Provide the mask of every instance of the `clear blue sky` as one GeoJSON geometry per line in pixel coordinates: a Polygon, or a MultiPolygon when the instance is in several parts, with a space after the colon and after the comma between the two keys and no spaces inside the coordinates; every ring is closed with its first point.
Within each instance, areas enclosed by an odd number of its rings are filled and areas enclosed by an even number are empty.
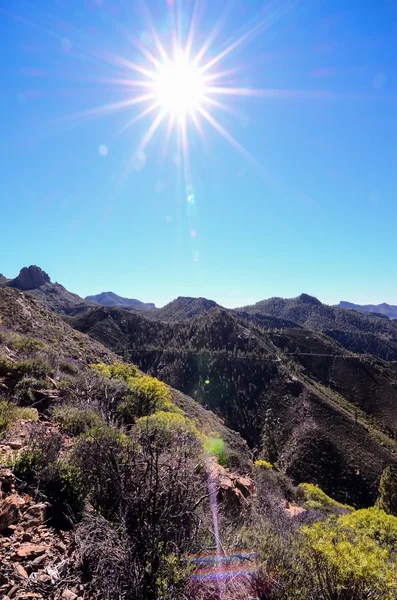
{"type": "Polygon", "coordinates": [[[110,290],[122,295],[155,302],[159,307],[179,295],[205,296],[228,306],[244,305],[271,296],[291,297],[306,291],[331,304],[342,299],[358,302],[397,302],[397,0],[316,0],[263,2],[258,0],[201,0],[197,4],[193,53],[200,48],[222,16],[222,23],[203,60],[209,60],[257,25],[257,30],[218,63],[211,72],[234,71],[221,79],[225,85],[278,92],[220,98],[232,112],[210,106],[209,113],[247,152],[240,152],[199,115],[203,136],[199,135],[192,121],[188,123],[189,171],[181,164],[175,128],[166,147],[167,124],[162,122],[142,154],[130,161],[157,113],[152,113],[126,128],[127,124],[146,104],[106,111],[98,118],[86,110],[133,99],[143,90],[120,84],[121,79],[137,78],[127,62],[149,66],[134,40],[139,39],[143,47],[156,52],[148,17],[167,52],[178,12],[182,33],[187,31],[193,15],[193,0],[49,0],[0,0],[1,77],[0,98],[0,193],[1,203],[0,272],[12,278],[22,266],[36,263],[67,288],[83,296],[110,290]],[[186,198],[194,191],[194,204],[186,198]]]}

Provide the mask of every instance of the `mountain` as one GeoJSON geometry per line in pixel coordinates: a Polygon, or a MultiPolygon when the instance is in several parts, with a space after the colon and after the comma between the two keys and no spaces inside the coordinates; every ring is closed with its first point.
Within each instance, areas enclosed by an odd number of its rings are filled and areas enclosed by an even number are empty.
{"type": "Polygon", "coordinates": [[[66,314],[90,305],[77,295],[70,292],[59,283],[52,283],[48,274],[40,268],[32,264],[31,266],[22,268],[19,274],[16,278],[10,280],[0,281],[0,285],[3,285],[25,291],[31,296],[39,301],[49,309],[61,314],[66,314]]]}
{"type": "Polygon", "coordinates": [[[88,296],[84,299],[88,302],[105,306],[113,306],[126,307],[141,308],[154,309],[156,308],[154,303],[145,303],[140,301],[136,299],[131,299],[122,297],[112,292],[103,292],[96,295],[88,296]]]}
{"type": "MultiPolygon", "coordinates": [[[[272,328],[260,326],[234,312],[215,306],[188,320],[169,322],[149,319],[148,313],[133,313],[119,308],[105,307],[91,308],[74,317],[65,317],[68,323],[106,345],[144,370],[192,397],[225,420],[226,426],[239,432],[256,453],[261,447],[266,419],[271,411],[278,466],[297,482],[308,481],[317,483],[328,493],[340,500],[366,506],[375,500],[380,473],[388,463],[396,463],[397,401],[397,369],[391,364],[372,357],[357,357],[327,337],[289,322],[271,317],[272,328]],[[283,327],[273,327],[280,322],[283,327]]],[[[323,306],[318,301],[308,300],[311,307],[323,306]]]]}
{"type": "Polygon", "coordinates": [[[212,300],[200,297],[199,298],[187,297],[179,297],[163,307],[154,311],[146,317],[162,321],[172,322],[190,319],[203,313],[215,307],[220,307],[217,303],[212,300]]]}
{"type": "Polygon", "coordinates": [[[0,273],[0,285],[6,283],[8,282],[6,281],[9,281],[4,275],[0,273]]]}
{"type": "MultiPolygon", "coordinates": [[[[77,331],[71,327],[58,315],[43,307],[42,303],[34,298],[29,294],[9,287],[0,286],[0,371],[2,367],[2,359],[10,354],[10,359],[15,363],[15,352],[9,349],[8,336],[12,336],[17,349],[36,349],[40,359],[46,357],[52,364],[61,362],[66,373],[72,374],[80,370],[84,371],[94,363],[110,363],[121,360],[119,356],[94,339],[77,331]]],[[[214,431],[218,432],[230,448],[238,454],[243,465],[248,462],[248,454],[246,444],[238,434],[225,427],[221,419],[213,413],[207,410],[195,400],[175,389],[171,389],[172,401],[182,409],[187,416],[195,421],[199,428],[208,433],[214,431]]],[[[1,395],[2,372],[0,372],[0,399],[1,395]]]]}
{"type": "Polygon", "coordinates": [[[352,303],[345,301],[341,301],[338,306],[341,308],[352,309],[363,312],[367,312],[377,314],[386,317],[390,319],[397,319],[397,306],[384,303],[376,305],[360,305],[352,303]]]}
{"type": "Polygon", "coordinates": [[[327,335],[349,351],[360,354],[371,354],[385,360],[397,360],[397,322],[392,321],[369,314],[323,304],[317,299],[306,294],[302,294],[296,298],[286,299],[277,297],[261,301],[253,305],[244,307],[236,310],[243,313],[251,320],[259,324],[264,316],[287,320],[307,329],[327,335]]]}

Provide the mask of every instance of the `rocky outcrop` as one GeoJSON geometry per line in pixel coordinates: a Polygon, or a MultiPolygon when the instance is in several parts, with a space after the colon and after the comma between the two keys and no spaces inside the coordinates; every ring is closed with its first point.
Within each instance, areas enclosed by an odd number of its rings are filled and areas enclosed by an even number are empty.
{"type": "Polygon", "coordinates": [[[32,266],[22,268],[18,276],[8,284],[10,286],[24,291],[36,289],[42,286],[47,283],[51,283],[49,275],[44,271],[40,268],[34,265],[30,265],[32,266]]]}

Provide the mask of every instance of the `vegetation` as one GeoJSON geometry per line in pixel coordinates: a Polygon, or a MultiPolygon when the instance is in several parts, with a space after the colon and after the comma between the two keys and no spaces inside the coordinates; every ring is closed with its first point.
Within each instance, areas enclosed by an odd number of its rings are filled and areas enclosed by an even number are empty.
{"type": "Polygon", "coordinates": [[[84,409],[72,406],[63,405],[55,409],[52,416],[55,422],[59,423],[63,428],[64,430],[73,435],[79,435],[90,430],[90,429],[101,426],[103,422],[97,412],[89,409],[84,409]]]}
{"type": "Polygon", "coordinates": [[[29,419],[35,421],[38,419],[37,413],[33,410],[29,408],[20,408],[15,404],[6,400],[0,400],[0,440],[2,435],[6,432],[10,425],[19,419],[29,419]]]}
{"type": "Polygon", "coordinates": [[[397,471],[391,464],[383,471],[379,485],[379,496],[377,500],[377,506],[389,514],[397,516],[397,471]]]}

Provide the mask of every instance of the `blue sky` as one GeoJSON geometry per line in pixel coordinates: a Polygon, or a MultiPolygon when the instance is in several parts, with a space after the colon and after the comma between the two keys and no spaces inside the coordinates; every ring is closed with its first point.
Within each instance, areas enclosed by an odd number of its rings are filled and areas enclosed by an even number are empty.
{"type": "Polygon", "coordinates": [[[227,306],[239,306],[272,296],[291,297],[306,291],[329,303],[341,301],[397,303],[397,168],[397,0],[279,0],[274,2],[207,0],[198,1],[195,14],[193,0],[32,0],[0,0],[1,77],[0,92],[0,193],[1,203],[0,272],[12,278],[22,266],[36,263],[67,288],[83,296],[107,290],[162,305],[179,295],[205,296],[227,306]],[[202,115],[198,115],[203,136],[188,119],[188,163],[184,161],[175,128],[166,147],[166,118],[140,155],[136,151],[156,116],[156,111],[125,127],[145,107],[145,103],[93,116],[88,110],[133,99],[143,91],[114,81],[137,77],[127,62],[150,67],[139,46],[157,53],[150,22],[168,54],[178,14],[183,41],[193,17],[197,25],[191,52],[198,51],[222,17],[220,29],[202,60],[212,59],[252,29],[258,28],[214,66],[213,72],[232,71],[221,80],[228,87],[263,90],[260,94],[221,97],[228,110],[210,106],[209,113],[242,148],[230,144],[202,115]]]}

